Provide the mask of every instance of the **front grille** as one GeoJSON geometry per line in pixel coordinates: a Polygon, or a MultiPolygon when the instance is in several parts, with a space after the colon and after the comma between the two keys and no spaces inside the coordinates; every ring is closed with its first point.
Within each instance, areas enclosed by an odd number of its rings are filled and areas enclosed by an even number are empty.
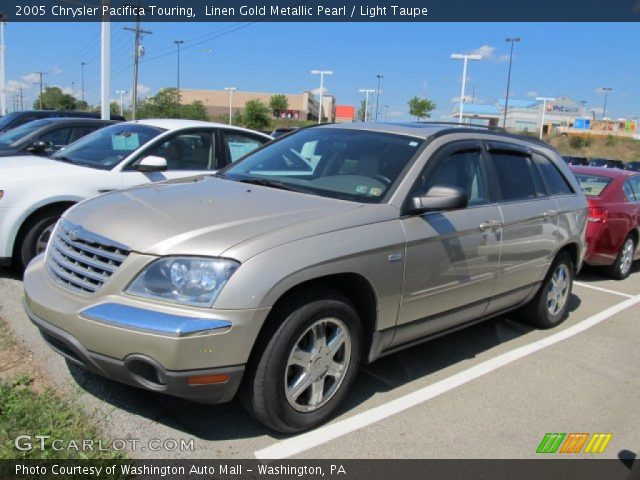
{"type": "Polygon", "coordinates": [[[130,252],[129,248],[88,231],[81,227],[65,220],[61,220],[52,237],[47,252],[47,269],[56,281],[72,290],[85,293],[94,293],[100,288],[125,260],[130,252]]]}

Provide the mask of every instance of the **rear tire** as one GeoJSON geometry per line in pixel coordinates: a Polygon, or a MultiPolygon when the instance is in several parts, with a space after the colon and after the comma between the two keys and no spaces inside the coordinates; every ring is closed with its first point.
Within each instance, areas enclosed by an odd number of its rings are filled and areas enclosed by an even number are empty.
{"type": "Polygon", "coordinates": [[[636,248],[636,243],[632,235],[628,235],[623,244],[615,262],[611,266],[605,267],[605,271],[608,276],[616,280],[621,280],[625,279],[630,275],[636,248]]]}
{"type": "Polygon", "coordinates": [[[575,271],[573,260],[567,252],[561,250],[556,257],[539,290],[533,299],[520,310],[524,321],[543,330],[555,327],[565,320],[571,295],[575,271]]]}
{"type": "Polygon", "coordinates": [[[331,417],[343,402],[356,376],[361,347],[362,331],[360,320],[356,310],[350,301],[339,293],[331,290],[317,289],[287,299],[277,313],[275,332],[266,341],[266,345],[260,354],[250,362],[240,392],[241,399],[245,407],[252,415],[271,429],[284,433],[293,433],[309,429],[322,423],[331,417]]]}
{"type": "Polygon", "coordinates": [[[55,225],[64,211],[49,211],[38,215],[28,221],[20,237],[16,246],[16,262],[19,269],[24,270],[32,259],[38,254],[43,252],[55,225]]]}

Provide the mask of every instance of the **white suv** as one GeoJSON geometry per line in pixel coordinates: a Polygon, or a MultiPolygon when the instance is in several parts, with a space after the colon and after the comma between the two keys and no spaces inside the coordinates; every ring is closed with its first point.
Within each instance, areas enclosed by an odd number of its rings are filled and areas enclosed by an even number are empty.
{"type": "Polygon", "coordinates": [[[104,128],[85,137],[54,154],[50,159],[28,156],[7,157],[0,159],[0,265],[14,264],[23,268],[37,254],[43,251],[56,221],[67,208],[81,201],[97,195],[125,187],[212,172],[234,161],[271,140],[270,136],[241,128],[201,121],[159,119],[122,123],[104,128]]]}

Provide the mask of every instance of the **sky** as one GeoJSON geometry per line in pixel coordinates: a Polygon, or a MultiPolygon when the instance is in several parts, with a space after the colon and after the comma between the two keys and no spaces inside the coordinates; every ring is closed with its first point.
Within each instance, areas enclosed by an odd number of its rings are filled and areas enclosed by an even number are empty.
{"type": "MultiPolygon", "coordinates": [[[[604,101],[603,86],[613,88],[607,100],[607,117],[630,119],[640,115],[640,65],[637,47],[640,43],[640,26],[632,23],[253,23],[142,23],[142,28],[154,32],[142,38],[145,54],[140,65],[138,94],[152,95],[162,88],[176,85],[177,58],[175,40],[183,40],[181,59],[181,88],[218,89],[235,85],[239,90],[295,93],[319,88],[319,76],[309,74],[311,69],[331,69],[335,74],[324,79],[327,92],[336,96],[338,104],[358,105],[362,97],[359,89],[376,89],[377,75],[381,73],[380,119],[387,104],[387,120],[409,120],[407,101],[412,97],[425,95],[437,104],[432,120],[450,119],[455,101],[459,101],[462,75],[462,62],[449,59],[452,53],[481,53],[484,60],[469,62],[466,95],[475,94],[476,103],[493,103],[504,96],[507,81],[509,46],[505,37],[521,37],[514,50],[510,98],[525,99],[540,96],[551,97],[565,95],[577,101],[587,100],[587,108],[601,114],[604,101]]],[[[45,84],[60,87],[80,97],[81,62],[85,62],[85,99],[93,104],[98,103],[100,91],[100,23],[13,23],[5,26],[7,105],[11,111],[14,93],[21,84],[27,98],[33,102],[38,92],[36,71],[43,71],[45,84]]],[[[133,33],[122,29],[130,24],[111,23],[111,97],[117,99],[116,90],[131,91],[133,33]]]]}

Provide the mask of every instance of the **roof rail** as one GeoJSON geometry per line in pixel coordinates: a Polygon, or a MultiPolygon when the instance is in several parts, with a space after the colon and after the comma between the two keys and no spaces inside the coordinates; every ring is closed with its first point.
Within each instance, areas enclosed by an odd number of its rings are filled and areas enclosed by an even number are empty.
{"type": "Polygon", "coordinates": [[[476,128],[502,132],[509,133],[503,127],[475,124],[466,124],[457,122],[439,121],[416,121],[411,123],[424,124],[441,125],[454,126],[468,128],[476,128]]]}

